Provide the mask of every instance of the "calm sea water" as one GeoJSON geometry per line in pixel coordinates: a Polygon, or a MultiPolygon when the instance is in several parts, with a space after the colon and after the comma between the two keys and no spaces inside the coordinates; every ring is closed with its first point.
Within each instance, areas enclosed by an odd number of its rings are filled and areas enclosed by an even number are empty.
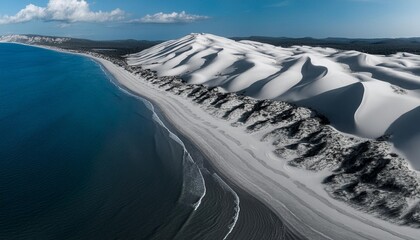
{"type": "Polygon", "coordinates": [[[184,148],[168,136],[167,130],[154,120],[153,113],[144,103],[117,88],[98,64],[87,58],[14,44],[0,44],[0,239],[151,239],[157,232],[169,238],[176,232],[189,216],[200,193],[186,197],[183,165],[185,161],[184,148]]]}

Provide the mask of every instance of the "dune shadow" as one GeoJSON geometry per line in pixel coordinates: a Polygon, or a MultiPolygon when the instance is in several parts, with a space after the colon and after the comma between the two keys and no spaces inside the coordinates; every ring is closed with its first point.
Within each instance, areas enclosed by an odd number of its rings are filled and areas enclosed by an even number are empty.
{"type": "Polygon", "coordinates": [[[334,127],[341,131],[346,132],[354,132],[356,128],[355,121],[355,114],[357,110],[360,106],[362,102],[365,90],[363,84],[359,83],[355,83],[350,85],[325,92],[310,98],[294,102],[298,105],[308,107],[316,110],[320,113],[326,116],[330,121],[334,127]]]}
{"type": "Polygon", "coordinates": [[[394,145],[398,149],[402,150],[406,156],[410,161],[413,167],[418,170],[420,169],[420,159],[417,157],[420,156],[420,148],[414,146],[420,146],[420,128],[417,127],[420,122],[420,106],[419,106],[406,113],[402,115],[390,125],[390,127],[386,130],[386,134],[391,136],[390,140],[394,145]]]}

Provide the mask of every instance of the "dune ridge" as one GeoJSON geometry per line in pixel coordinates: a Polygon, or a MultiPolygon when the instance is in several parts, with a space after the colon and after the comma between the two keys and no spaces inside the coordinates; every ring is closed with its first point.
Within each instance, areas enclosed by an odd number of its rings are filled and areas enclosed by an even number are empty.
{"type": "Polygon", "coordinates": [[[140,65],[145,69],[156,71],[159,76],[178,76],[190,84],[201,84],[207,87],[216,87],[225,92],[233,92],[259,99],[280,100],[311,108],[326,116],[334,127],[343,132],[367,138],[373,139],[385,136],[410,163],[414,169],[420,169],[420,128],[415,122],[420,103],[420,56],[407,53],[399,53],[387,56],[366,54],[361,52],[304,46],[296,46],[285,48],[249,41],[236,41],[209,34],[191,34],[177,40],[168,41],[136,54],[127,56],[128,64],[133,66],[140,65]]]}

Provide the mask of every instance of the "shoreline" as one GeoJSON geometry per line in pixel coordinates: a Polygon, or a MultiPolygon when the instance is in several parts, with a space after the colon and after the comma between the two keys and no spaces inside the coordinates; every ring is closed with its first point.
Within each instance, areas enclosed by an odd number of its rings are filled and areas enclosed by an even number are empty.
{"type": "MultiPolygon", "coordinates": [[[[299,236],[299,233],[291,230],[291,226],[284,226],[288,223],[283,222],[280,216],[276,215],[275,211],[242,188],[237,183],[229,181],[229,177],[215,167],[207,155],[177,128],[170,122],[164,112],[159,108],[154,100],[146,97],[130,90],[120,83],[116,77],[104,66],[100,60],[105,60],[83,53],[79,53],[69,52],[73,54],[78,54],[91,59],[101,66],[106,73],[111,75],[112,80],[120,88],[121,88],[129,94],[142,99],[150,103],[153,107],[153,111],[168,130],[180,138],[191,156],[201,171],[207,188],[208,181],[216,182],[220,185],[225,185],[240,199],[241,205],[246,205],[246,207],[240,207],[241,212],[238,217],[234,222],[232,227],[224,239],[247,239],[252,234],[256,233],[246,231],[258,225],[259,228],[264,227],[264,231],[258,231],[255,237],[265,239],[264,236],[269,235],[273,235],[268,239],[277,239],[280,237],[288,236],[284,239],[292,239],[296,240],[305,239],[303,236],[299,236]],[[258,218],[254,219],[244,219],[241,217],[244,213],[248,215],[258,214],[258,218]],[[265,227],[260,224],[255,224],[255,222],[265,222],[265,227]],[[237,229],[247,229],[242,231],[237,229]],[[198,163],[196,159],[200,159],[198,163]],[[221,184],[217,182],[222,181],[221,184]]],[[[67,52],[58,49],[59,52],[67,52]]]]}
{"type": "MultiPolygon", "coordinates": [[[[154,99],[151,103],[167,115],[166,120],[189,140],[207,156],[211,165],[237,186],[252,195],[275,212],[279,216],[285,215],[286,222],[297,227],[296,232],[301,232],[312,239],[336,239],[344,237],[355,239],[416,239],[418,229],[404,227],[389,223],[344,205],[332,199],[321,196],[316,191],[321,189],[307,189],[304,183],[291,178],[287,174],[279,176],[268,172],[261,163],[257,163],[255,158],[271,161],[272,165],[277,169],[279,164],[269,160],[270,156],[261,156],[259,152],[253,151],[260,146],[248,146],[250,154],[243,149],[243,141],[239,138],[234,139],[241,144],[237,146],[223,134],[214,130],[211,126],[216,126],[217,128],[230,129],[213,119],[207,113],[205,120],[200,119],[200,108],[185,100],[166,93],[162,90],[156,89],[145,81],[107,60],[86,54],[41,46],[28,45],[34,47],[40,47],[65,53],[78,54],[95,60],[111,73],[120,85],[148,100],[154,99]],[[192,130],[184,124],[190,124],[197,125],[192,130]],[[325,209],[333,210],[332,214],[323,212],[325,209]],[[290,185],[285,184],[281,181],[292,181],[290,185]],[[235,159],[229,162],[224,162],[225,159],[235,159]],[[315,219],[315,222],[304,221],[309,219],[315,219]],[[302,209],[296,206],[296,201],[300,204],[302,209]],[[288,196],[284,198],[279,191],[288,196]],[[315,200],[312,207],[310,199],[315,200]],[[308,200],[298,196],[307,196],[308,200]],[[305,214],[311,215],[305,220],[305,214]],[[338,219],[330,218],[336,215],[338,219]],[[343,218],[350,218],[356,221],[353,221],[343,218]],[[257,176],[248,176],[253,174],[257,176]]],[[[244,136],[237,132],[231,132],[236,136],[244,136]]]]}
{"type": "MultiPolygon", "coordinates": [[[[142,99],[150,103],[154,109],[153,111],[163,123],[169,131],[179,137],[194,160],[201,158],[200,163],[194,162],[202,171],[200,165],[203,165],[204,169],[207,173],[202,173],[206,183],[210,180],[215,182],[212,173],[221,179],[222,183],[232,189],[233,193],[238,195],[242,204],[247,205],[247,207],[241,207],[241,213],[236,220],[234,224],[224,239],[232,239],[231,237],[242,239],[246,239],[251,234],[259,234],[254,237],[260,238],[268,235],[272,235],[272,239],[287,236],[287,239],[306,239],[297,232],[290,230],[290,226],[285,226],[286,223],[276,213],[270,206],[265,204],[234,182],[231,182],[227,176],[216,168],[205,153],[178,129],[170,121],[154,99],[149,98],[135,92],[124,86],[112,72],[104,65],[102,61],[110,61],[105,59],[82,52],[72,51],[64,49],[46,46],[25,44],[21,43],[15,43],[31,47],[35,47],[67,54],[79,55],[91,59],[101,67],[111,79],[115,85],[125,91],[129,94],[142,99]],[[248,228],[253,229],[257,224],[253,223],[262,221],[266,224],[263,232],[248,232],[248,228]],[[241,218],[244,213],[248,215],[259,214],[259,218],[248,221],[241,218]],[[237,230],[240,228],[245,230],[243,231],[237,230]]],[[[114,66],[118,67],[111,62],[114,66]]],[[[262,227],[261,225],[256,227],[262,227]]]]}
{"type": "MultiPolygon", "coordinates": [[[[189,108],[200,111],[198,107],[181,99],[177,99],[153,87],[127,71],[106,60],[96,58],[104,67],[113,74],[120,84],[146,98],[154,98],[153,103],[160,109],[168,114],[168,120],[188,138],[196,144],[208,156],[213,166],[218,169],[233,182],[268,206],[280,216],[287,216],[287,223],[298,228],[295,232],[302,232],[305,236],[315,239],[336,239],[350,236],[354,239],[416,239],[418,229],[399,226],[376,218],[367,214],[359,212],[332,199],[319,199],[317,204],[322,204],[329,209],[330,217],[326,217],[322,210],[318,210],[316,205],[313,207],[286,188],[279,185],[279,181],[274,181],[264,173],[259,173],[264,176],[258,176],[263,183],[259,185],[269,187],[271,191],[263,190],[257,185],[244,175],[233,177],[234,173],[237,172],[238,163],[228,164],[223,162],[225,158],[231,157],[242,163],[243,171],[248,173],[252,168],[251,164],[247,165],[244,158],[255,162],[255,158],[242,150],[238,151],[231,149],[232,143],[228,143],[229,147],[223,144],[223,141],[212,141],[209,147],[207,136],[219,140],[221,136],[226,144],[229,140],[223,134],[211,135],[210,127],[201,131],[202,136],[195,131],[182,126],[186,123],[196,123],[197,117],[189,108]],[[281,190],[285,193],[291,195],[293,204],[296,205],[296,201],[301,202],[306,210],[298,208],[296,212],[303,211],[298,215],[310,213],[314,217],[323,221],[307,223],[298,217],[293,210],[287,208],[290,204],[286,205],[273,196],[280,195],[272,190],[281,190]],[[344,223],[333,220],[337,213],[343,215],[337,217],[351,218],[352,227],[346,225],[350,219],[344,219],[344,223]],[[224,147],[223,156],[219,153],[224,147]],[[180,111],[185,114],[173,114],[180,111]],[[172,98],[164,101],[165,97],[172,98]],[[334,205],[341,205],[341,209],[334,205]],[[334,211],[331,219],[331,210],[334,211]],[[312,228],[311,224],[318,225],[312,228]],[[333,205],[332,210],[329,205],[333,205]]],[[[304,184],[292,181],[296,185],[296,190],[302,190],[316,199],[321,196],[311,190],[307,189],[304,184]]],[[[206,120],[200,125],[201,128],[205,128],[206,120]]],[[[280,178],[289,178],[282,176],[276,176],[280,178]]]]}
{"type": "MultiPolygon", "coordinates": [[[[293,233],[285,224],[280,216],[276,215],[275,211],[242,188],[235,183],[230,181],[228,176],[226,176],[214,166],[208,156],[201,151],[199,147],[194,144],[191,140],[184,136],[184,134],[174,127],[159,108],[155,108],[156,113],[163,122],[170,130],[172,132],[180,138],[185,145],[194,160],[199,159],[201,161],[195,163],[202,166],[207,173],[203,173],[206,183],[212,177],[211,181],[214,181],[214,174],[219,178],[238,195],[240,200],[241,208],[237,225],[244,225],[246,226],[235,226],[232,232],[229,236],[235,236],[235,234],[239,234],[238,238],[232,238],[235,239],[246,239],[247,235],[243,236],[244,235],[235,231],[239,228],[254,227],[246,225],[255,225],[255,224],[248,222],[244,223],[241,221],[246,221],[251,219],[242,220],[242,214],[250,214],[257,213],[270,220],[276,220],[269,223],[265,222],[266,224],[270,224],[274,226],[266,226],[266,231],[272,231],[272,234],[282,236],[286,235],[290,237],[289,239],[305,239],[304,237],[298,236],[297,232],[293,233]],[[243,205],[247,205],[247,207],[243,207],[243,205]]],[[[257,222],[261,220],[260,218],[250,220],[253,222],[257,222]]],[[[267,234],[267,232],[262,233],[267,234]]]]}

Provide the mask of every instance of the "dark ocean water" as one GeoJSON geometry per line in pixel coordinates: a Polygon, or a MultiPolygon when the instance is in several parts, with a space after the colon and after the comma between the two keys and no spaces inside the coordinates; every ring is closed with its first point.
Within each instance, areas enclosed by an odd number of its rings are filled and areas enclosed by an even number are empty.
{"type": "Polygon", "coordinates": [[[111,76],[92,60],[84,57],[15,44],[0,44],[0,239],[102,239],[210,239],[295,239],[276,216],[269,209],[245,192],[233,190],[209,166],[205,167],[205,158],[187,139],[183,139],[199,167],[195,163],[178,137],[170,132],[158,117],[150,103],[116,86],[111,76]]]}
{"type": "Polygon", "coordinates": [[[116,239],[146,239],[158,232],[170,235],[188,218],[201,191],[199,186],[195,194],[183,190],[184,180],[183,176],[184,148],[168,136],[168,131],[153,119],[153,112],[141,101],[119,90],[109,79],[99,65],[87,58],[14,44],[0,44],[0,239],[116,239]],[[161,229],[170,222],[172,230],[161,229]]]}

